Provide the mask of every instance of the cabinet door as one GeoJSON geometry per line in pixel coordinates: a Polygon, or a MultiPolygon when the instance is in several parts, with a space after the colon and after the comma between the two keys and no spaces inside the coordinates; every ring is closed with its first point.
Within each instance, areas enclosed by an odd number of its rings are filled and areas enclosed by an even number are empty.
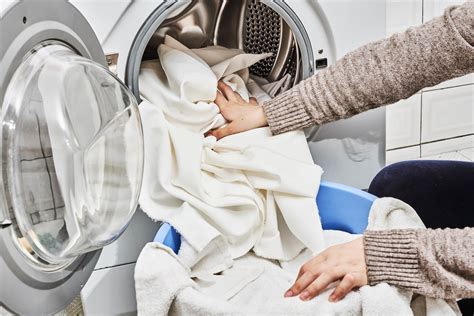
{"type": "Polygon", "coordinates": [[[386,110],[386,150],[397,148],[412,146],[420,143],[421,104],[421,94],[415,94],[415,95],[405,100],[399,101],[398,103],[388,106],[386,110]]]}
{"type": "MultiPolygon", "coordinates": [[[[436,17],[443,15],[445,9],[450,6],[463,4],[466,1],[462,0],[423,0],[423,22],[426,22],[436,17]]],[[[438,89],[463,85],[470,84],[474,83],[474,74],[470,74],[450,80],[449,80],[432,87],[424,89],[429,90],[438,89]]]]}
{"type": "Polygon", "coordinates": [[[404,31],[410,27],[422,24],[423,0],[387,0],[386,6],[386,27],[387,37],[395,33],[404,31]]]}
{"type": "Polygon", "coordinates": [[[431,91],[423,93],[422,108],[422,133],[421,137],[423,143],[455,137],[474,133],[474,85],[469,85],[453,88],[431,91]]]}

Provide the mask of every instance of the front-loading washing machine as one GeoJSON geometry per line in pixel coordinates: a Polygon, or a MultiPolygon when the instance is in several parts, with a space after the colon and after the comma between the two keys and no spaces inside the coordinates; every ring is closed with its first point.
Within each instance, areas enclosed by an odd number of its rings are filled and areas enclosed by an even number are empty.
{"type": "MultiPolygon", "coordinates": [[[[0,6],[0,103],[2,107],[2,181],[0,204],[1,304],[12,312],[23,314],[50,314],[61,310],[81,293],[85,314],[133,314],[136,310],[133,277],[134,264],[143,245],[152,239],[158,227],[137,208],[143,162],[141,126],[137,105],[140,98],[138,74],[142,60],[158,58],[156,50],[166,34],[193,48],[217,44],[254,53],[272,52],[274,56],[253,66],[251,72],[272,82],[290,73],[294,84],[320,70],[356,46],[385,35],[385,7],[383,1],[349,1],[275,0],[217,0],[115,1],[53,0],[46,2],[32,0],[12,1],[0,6]]],[[[316,162],[324,167],[328,179],[363,187],[383,164],[384,140],[384,113],[377,110],[344,122],[307,130],[308,142],[316,162]]]]}
{"type": "MultiPolygon", "coordinates": [[[[291,38],[298,46],[297,55],[300,76],[294,79],[295,83],[321,70],[347,53],[365,44],[385,37],[385,0],[211,0],[207,1],[189,0],[165,0],[156,1],[144,0],[104,1],[70,0],[82,12],[97,34],[103,48],[121,79],[138,94],[137,72],[144,52],[146,58],[155,58],[160,35],[154,30],[160,25],[176,22],[170,34],[182,33],[180,40],[191,47],[212,43],[244,49],[251,52],[281,52],[275,58],[267,61],[267,67],[274,67],[270,79],[274,79],[285,58],[291,59],[291,38]],[[204,34],[214,28],[213,35],[204,34]],[[209,43],[199,42],[206,37],[209,43]],[[281,18],[283,25],[278,24],[281,18]]],[[[350,118],[307,130],[308,143],[314,159],[324,170],[323,179],[366,189],[375,175],[385,163],[385,108],[380,108],[350,118]]],[[[258,70],[254,66],[254,73],[268,78],[269,71],[258,70]]]]}

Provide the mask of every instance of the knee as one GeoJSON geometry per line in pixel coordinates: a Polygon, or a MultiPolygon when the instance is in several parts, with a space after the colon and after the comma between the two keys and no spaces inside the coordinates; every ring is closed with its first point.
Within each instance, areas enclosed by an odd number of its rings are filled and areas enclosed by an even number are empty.
{"type": "Polygon", "coordinates": [[[419,168],[419,161],[404,161],[402,162],[394,163],[384,168],[375,176],[370,185],[368,191],[372,194],[379,197],[390,196],[394,196],[402,189],[411,183],[413,179],[419,173],[415,171],[419,168]]]}

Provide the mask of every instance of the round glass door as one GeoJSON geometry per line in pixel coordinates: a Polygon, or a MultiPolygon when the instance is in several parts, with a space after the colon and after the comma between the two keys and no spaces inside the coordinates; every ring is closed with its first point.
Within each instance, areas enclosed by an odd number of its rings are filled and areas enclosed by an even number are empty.
{"type": "Polygon", "coordinates": [[[13,234],[18,248],[33,265],[46,270],[54,270],[66,265],[80,255],[100,248],[117,239],[126,227],[136,209],[142,180],[143,160],[143,141],[141,123],[136,99],[120,81],[104,67],[78,55],[72,48],[58,41],[48,41],[36,47],[26,56],[9,83],[2,108],[3,124],[3,176],[13,234]]]}

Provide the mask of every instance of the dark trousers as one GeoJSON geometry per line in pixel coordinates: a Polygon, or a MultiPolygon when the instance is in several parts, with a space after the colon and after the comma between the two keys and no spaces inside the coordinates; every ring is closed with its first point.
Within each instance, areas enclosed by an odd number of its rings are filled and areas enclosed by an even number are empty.
{"type": "MultiPolygon", "coordinates": [[[[474,227],[474,162],[440,161],[422,160],[418,161],[409,161],[396,163],[388,166],[379,172],[370,185],[369,192],[379,197],[392,197],[402,200],[413,207],[428,228],[455,228],[474,227]]],[[[463,315],[474,315],[474,299],[460,301],[459,305],[463,315]]]]}

